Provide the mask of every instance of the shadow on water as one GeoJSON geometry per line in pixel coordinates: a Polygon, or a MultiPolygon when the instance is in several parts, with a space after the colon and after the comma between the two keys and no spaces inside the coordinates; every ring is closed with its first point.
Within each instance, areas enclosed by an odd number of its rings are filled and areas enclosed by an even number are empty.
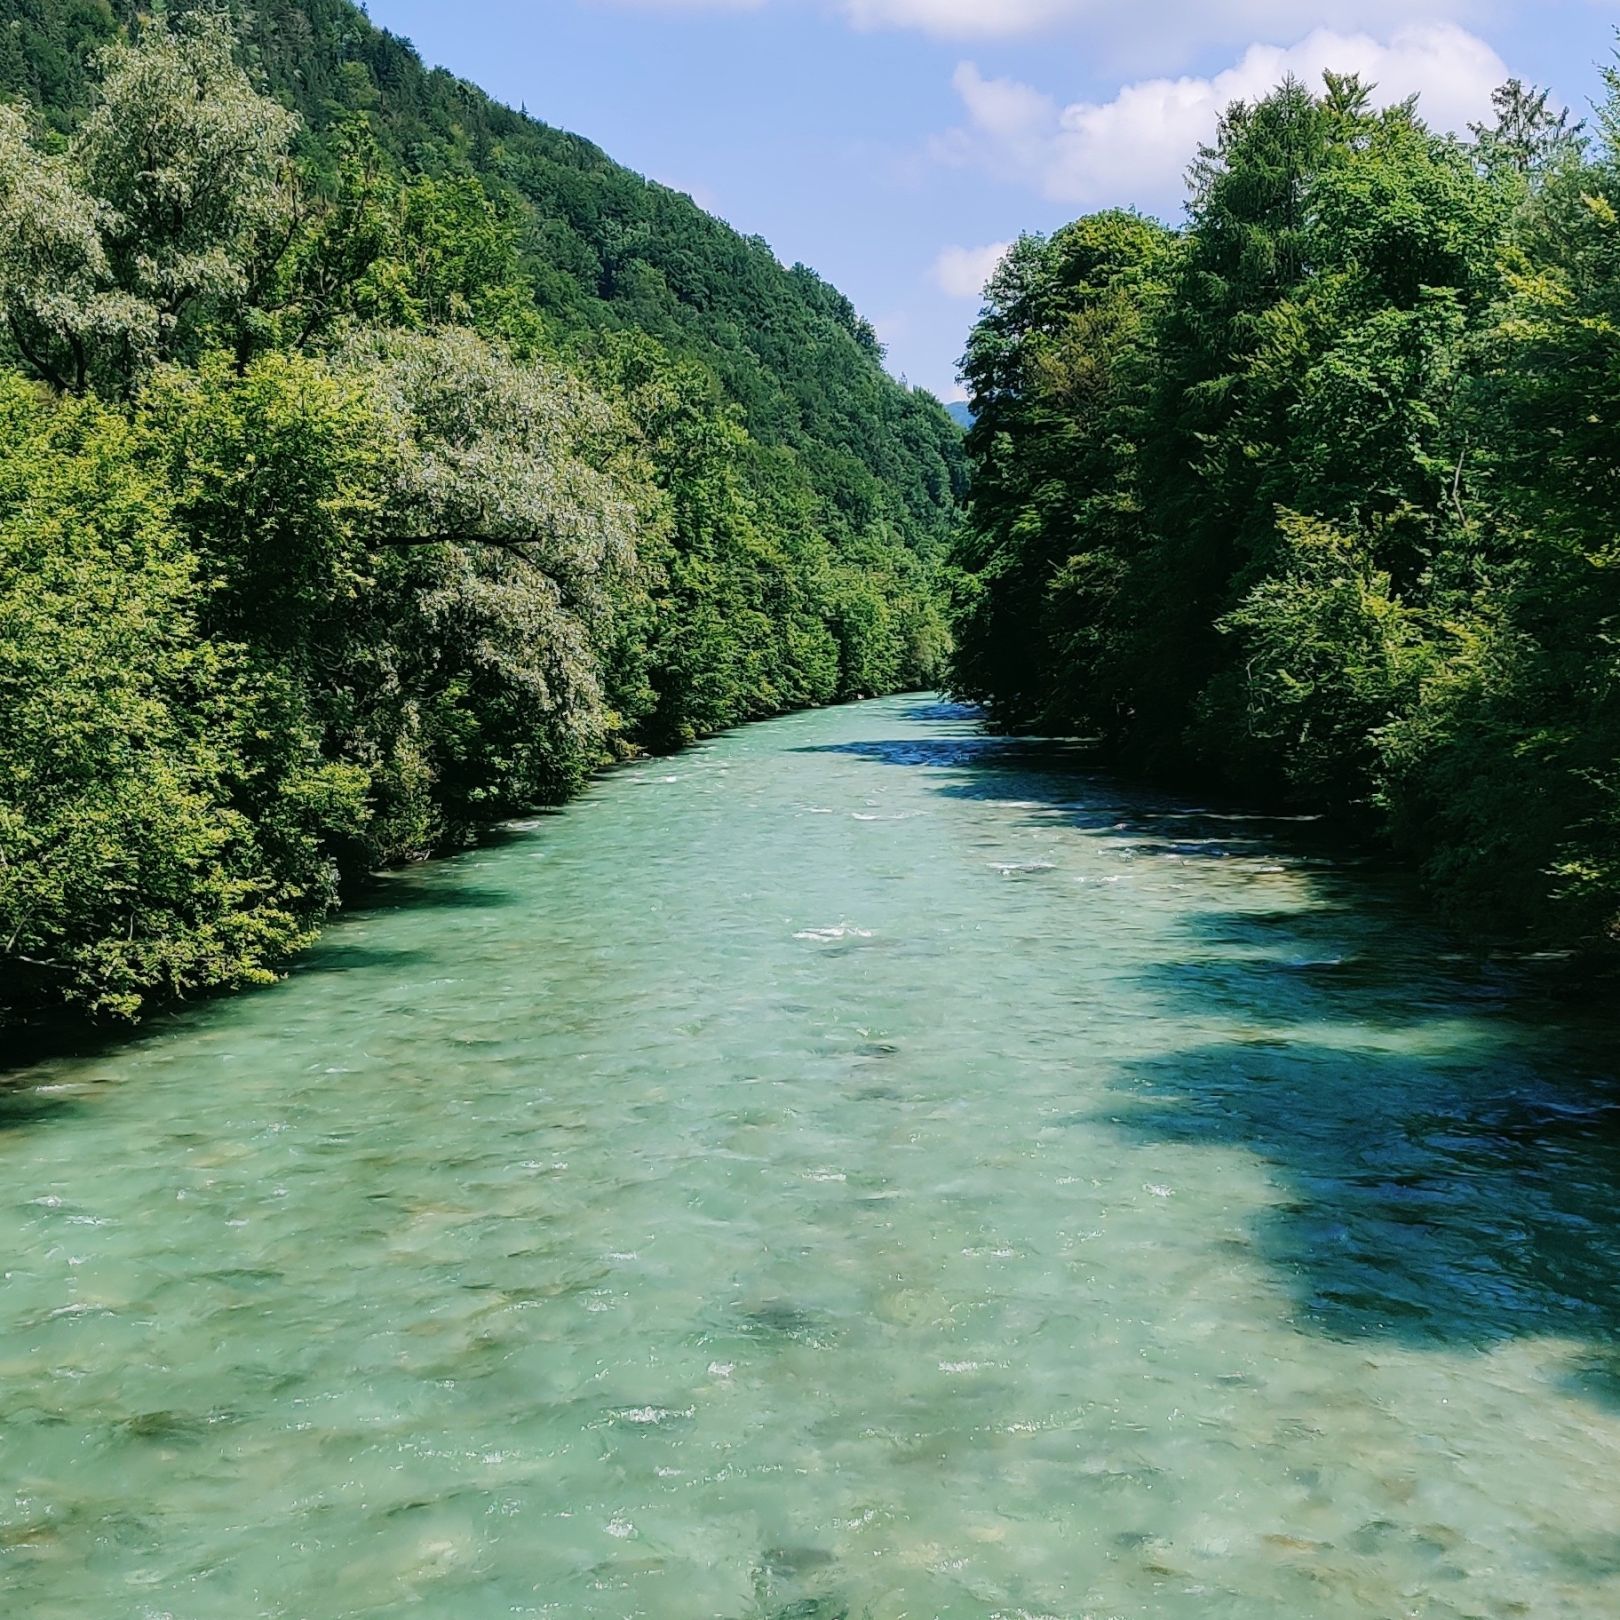
{"type": "Polygon", "coordinates": [[[975,724],[982,718],[982,711],[973,705],[955,702],[948,699],[928,699],[913,704],[900,711],[902,718],[919,723],[939,723],[950,722],[968,724],[975,724]]]}
{"type": "MultiPolygon", "coordinates": [[[[1286,858],[1309,903],[1295,909],[1203,908],[1180,916],[1166,957],[1141,969],[1141,982],[1167,1016],[1198,1023],[1199,1043],[1177,1053],[1120,1065],[1105,1107],[1075,1122],[1138,1141],[1248,1152],[1265,1165],[1277,1197],[1254,1215],[1250,1241],[1294,1302],[1300,1328],[1345,1340],[1380,1338],[1416,1345],[1485,1346],[1533,1336],[1561,1336],[1581,1347],[1566,1380],[1572,1394],[1620,1410],[1620,1087],[1615,1083],[1613,992],[1529,967],[1486,960],[1420,919],[1405,888],[1357,857],[1346,863],[1319,827],[1127,787],[1073,745],[961,734],[803,748],[932,773],[938,792],[963,801],[1012,805],[1034,825],[1130,843],[1137,853],[1201,860],[1286,858]]],[[[406,966],[412,953],[371,946],[362,933],[368,910],[486,909],[519,904],[519,897],[429,869],[382,880],[296,969],[298,973],[346,973],[406,966]]],[[[163,1017],[138,1033],[93,1032],[0,1059],[0,1131],[67,1118],[83,1103],[38,1087],[39,1063],[153,1040],[211,1014],[204,1005],[163,1017]]],[[[913,718],[965,724],[973,712],[925,704],[913,718]]]]}
{"type": "Polygon", "coordinates": [[[1611,1345],[1598,1348],[1578,1358],[1568,1371],[1564,1380],[1565,1388],[1575,1394],[1620,1413],[1620,1347],[1611,1345]]]}
{"type": "MultiPolygon", "coordinates": [[[[1121,841],[1137,856],[1172,856],[1184,860],[1220,860],[1235,856],[1288,855],[1298,862],[1343,869],[1376,864],[1367,850],[1354,847],[1343,832],[1327,826],[1320,817],[1264,811],[1216,800],[1194,801],[1174,792],[1126,782],[1099,763],[1094,747],[1083,742],[1007,737],[965,731],[952,736],[872,740],[804,747],[795,752],[846,756],[872,763],[938,773],[937,793],[960,802],[1018,806],[1034,826],[1064,827],[1121,841]]],[[[977,711],[946,705],[939,717],[969,726],[977,711]]],[[[1402,885],[1398,871],[1382,874],[1392,888],[1402,885]]],[[[1367,898],[1359,893],[1345,903],[1363,907],[1367,898]]]]}
{"type": "MultiPolygon", "coordinates": [[[[843,743],[803,745],[792,751],[804,755],[844,755],[879,764],[976,772],[1026,769],[1047,773],[1074,769],[1094,757],[1085,744],[969,733],[945,737],[924,736],[895,739],[864,739],[843,743]]],[[[971,724],[971,715],[958,716],[947,706],[923,706],[908,712],[908,718],[921,722],[959,719],[971,724]]]]}
{"type": "Polygon", "coordinates": [[[1272,1044],[1218,1043],[1133,1067],[1119,1078],[1107,1125],[1149,1141],[1246,1149],[1269,1166],[1280,1197],[1257,1217],[1254,1247],[1295,1295],[1299,1324],[1341,1339],[1390,1337],[1414,1344],[1483,1346],[1523,1336],[1551,1335],[1610,1345],[1620,1333],[1620,1105],[1594,1083],[1543,1071],[1532,1062],[1486,1050],[1429,1056],[1283,1039],[1272,1044]]]}
{"type": "Polygon", "coordinates": [[[81,1106],[77,1099],[8,1082],[4,1077],[0,1077],[0,1138],[7,1133],[78,1113],[81,1106]]]}
{"type": "Polygon", "coordinates": [[[1267,1165],[1281,1197],[1257,1218],[1255,1248],[1296,1297],[1300,1325],[1344,1340],[1386,1336],[1408,1344],[1482,1347],[1528,1336],[1580,1340],[1598,1352],[1569,1377],[1570,1391],[1620,1408],[1620,1089],[1613,1068],[1614,1021],[1605,1002],[1581,1011],[1570,1006],[1571,982],[1550,982],[1531,969],[1471,958],[1392,907],[1382,916],[1376,902],[1360,918],[1350,909],[1335,927],[1346,955],[1295,954],[1304,930],[1278,928],[1277,949],[1256,955],[1271,920],[1199,913],[1183,921],[1190,954],[1143,974],[1154,998],[1207,1024],[1212,1014],[1237,1026],[1231,1038],[1130,1067],[1118,1077],[1106,1124],[1140,1140],[1244,1149],[1267,1165]]]}
{"type": "Polygon", "coordinates": [[[321,941],[300,958],[295,971],[298,977],[371,972],[389,972],[418,967],[433,960],[432,953],[422,950],[379,946],[328,938],[321,941]]]}
{"type": "MultiPolygon", "coordinates": [[[[1620,1084],[1616,1081],[1612,974],[1583,975],[1568,964],[1494,959],[1422,919],[1411,882],[1305,821],[1200,804],[1124,786],[1075,745],[970,735],[855,742],[814,750],[937,773],[943,797],[1017,806],[1032,824],[1130,843],[1138,855],[1286,860],[1308,900],[1300,909],[1207,909],[1179,919],[1182,947],[1138,976],[1166,1017],[1232,1033],[1180,1052],[1120,1066],[1105,1106],[1072,1122],[1141,1141],[1248,1151],[1266,1166],[1278,1196],[1255,1216],[1250,1242],[1293,1300],[1299,1328],[1346,1341],[1386,1338],[1411,1346],[1482,1348],[1524,1337],[1562,1337],[1580,1346],[1563,1383],[1572,1395],[1620,1410],[1620,1084]]],[[[926,716],[971,721],[971,711],[926,716]]]]}
{"type": "MultiPolygon", "coordinates": [[[[0,1130],[69,1116],[78,1105],[38,1089],[55,1066],[83,1063],[137,1050],[208,1020],[224,1002],[265,991],[247,989],[169,1007],[136,1027],[112,1023],[87,1025],[67,1017],[48,1018],[17,1029],[0,1029],[0,1130]]],[[[430,951],[382,946],[354,937],[372,916],[430,910],[466,913],[490,911],[522,904],[522,897],[506,889],[458,881],[454,863],[449,860],[371,879],[353,893],[345,910],[332,919],[322,937],[287,966],[288,978],[408,969],[430,960],[430,951]]],[[[496,828],[480,849],[522,838],[524,833],[496,828]]]]}
{"type": "MultiPolygon", "coordinates": [[[[1028,788],[1018,796],[1046,801],[1036,807],[1102,814],[1112,809],[1157,815],[1171,834],[1182,824],[1229,828],[1235,836],[1258,825],[1308,827],[1321,818],[1255,813],[1238,806],[1190,805],[1177,795],[1126,784],[1100,763],[1095,747],[1083,741],[1004,736],[961,731],[955,735],[860,740],[844,743],[801,746],[793,751],[805,755],[840,755],[878,764],[953,773],[953,780],[937,789],[947,796],[972,801],[1004,801],[1014,789],[1028,788]]],[[[972,724],[974,711],[943,704],[908,711],[914,720],[972,724]]]]}
{"type": "Polygon", "coordinates": [[[409,887],[401,883],[391,883],[384,887],[369,889],[351,903],[351,908],[342,914],[346,917],[360,919],[381,913],[429,911],[484,912],[503,909],[522,904],[522,898],[515,892],[459,883],[454,880],[409,887]]]}

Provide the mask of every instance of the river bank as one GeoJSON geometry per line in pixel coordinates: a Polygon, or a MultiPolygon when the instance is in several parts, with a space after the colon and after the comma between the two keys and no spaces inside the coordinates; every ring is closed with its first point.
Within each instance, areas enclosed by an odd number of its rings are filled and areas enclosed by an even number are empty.
{"type": "Polygon", "coordinates": [[[16,1496],[0,1508],[1,1575],[18,1609],[49,1618],[131,1610],[349,1620],[419,1603],[466,1620],[514,1614],[686,1617],[1119,1614],[1363,1620],[1367,1614],[1608,1616],[1620,1598],[1606,1549],[1620,1504],[1620,1129],[1611,1048],[1504,967],[1459,960],[1376,870],[1301,847],[1286,827],[1129,789],[1051,746],[984,737],[963,710],[900,698],[773,721],[604,776],[578,804],[454,861],[401,873],[375,908],[344,918],[284,985],[168,1019],[127,1048],[36,1068],[0,1141],[5,1173],[0,1351],[12,1396],[0,1451],[16,1496]]]}

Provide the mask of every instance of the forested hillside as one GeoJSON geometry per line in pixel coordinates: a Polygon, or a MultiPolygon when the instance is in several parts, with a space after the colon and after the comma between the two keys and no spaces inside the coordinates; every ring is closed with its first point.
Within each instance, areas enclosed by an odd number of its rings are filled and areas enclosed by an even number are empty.
{"type": "MultiPolygon", "coordinates": [[[[301,117],[293,147],[325,190],[331,190],[354,119],[359,115],[394,168],[449,179],[473,176],[514,238],[524,279],[554,334],[623,330],[654,336],[670,352],[702,362],[717,397],[741,406],[750,435],[766,445],[792,445],[819,494],[857,525],[880,513],[904,527],[908,538],[940,538],[949,522],[962,463],[959,443],[932,397],[897,385],[879,368],[877,336],[845,297],[802,264],[784,270],[765,241],[741,236],[682,195],[623,169],[588,141],[503,106],[444,70],[427,70],[409,43],[374,26],[351,0],[256,0],[239,8],[239,60],[260,85],[301,117]]],[[[16,0],[11,26],[0,26],[0,99],[26,97],[56,130],[71,130],[93,101],[95,50],[154,9],[131,0],[16,0]]],[[[173,17],[215,9],[207,0],[159,7],[173,17]]]]}
{"type": "Polygon", "coordinates": [[[318,926],[351,879],[373,868],[457,845],[490,819],[563,798],[605,759],[674,746],[747,718],[937,679],[947,647],[938,580],[962,468],[961,436],[937,402],[887,378],[871,331],[837,292],[577,140],[493,104],[335,0],[229,9],[174,5],[146,26],[103,0],[23,0],[0,33],[0,1018],[57,1006],[130,1017],[171,997],[265,980],[318,926]]]}
{"type": "Polygon", "coordinates": [[[1014,247],[992,283],[965,362],[973,390],[971,533],[963,545],[955,682],[1008,725],[1096,736],[1124,759],[1359,820],[1417,859],[1448,904],[1491,930],[1529,929],[1560,945],[1597,945],[1620,936],[1620,77],[1610,74],[1611,98],[1588,133],[1517,82],[1498,92],[1495,119],[1460,140],[1428,129],[1414,104],[1374,112],[1365,85],[1331,75],[1318,93],[1296,82],[1225,114],[1215,146],[1197,156],[1187,228],[1176,232],[1129,213],[1102,213],[1014,247]]]}

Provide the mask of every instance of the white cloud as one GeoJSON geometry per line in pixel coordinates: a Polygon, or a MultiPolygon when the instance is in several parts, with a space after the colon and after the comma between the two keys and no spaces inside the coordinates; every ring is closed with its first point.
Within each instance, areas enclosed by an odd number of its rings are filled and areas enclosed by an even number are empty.
{"type": "MultiPolygon", "coordinates": [[[[1004,37],[1033,34],[1063,25],[1085,25],[1090,31],[1117,39],[1126,35],[1145,36],[1163,47],[1190,38],[1250,38],[1279,27],[1354,29],[1397,25],[1411,15],[1411,0],[1152,0],[1121,4],[1119,0],[836,0],[857,28],[916,29],[943,38],[1004,37]]],[[[1481,0],[1425,0],[1424,13],[1429,18],[1463,17],[1486,9],[1481,0]]]]}
{"type": "Polygon", "coordinates": [[[762,10],[769,0],[593,0],[593,3],[609,5],[617,8],[677,14],[711,12],[741,12],[762,10]]]}
{"type": "Polygon", "coordinates": [[[979,299],[987,283],[1011,245],[1007,242],[998,242],[979,247],[950,246],[941,252],[933,266],[933,276],[936,283],[949,297],[965,299],[979,299]]]}
{"type": "MultiPolygon", "coordinates": [[[[1090,37],[1134,50],[1149,42],[1162,58],[1210,43],[1249,39],[1280,28],[1379,29],[1399,24],[1412,14],[1411,0],[1134,0],[933,0],[591,0],[594,4],[670,14],[735,13],[765,10],[808,9],[842,17],[859,30],[918,31],[940,39],[967,40],[1024,37],[1065,29],[1083,29],[1090,37]]],[[[1489,10],[1493,0],[1424,0],[1426,18],[1464,18],[1489,10]]]]}
{"type": "Polygon", "coordinates": [[[1235,65],[1212,77],[1155,78],[1128,84],[1109,102],[1065,104],[1014,80],[986,78],[973,63],[962,63],[953,80],[967,112],[967,124],[934,142],[935,155],[948,163],[973,164],[1033,186],[1055,201],[1093,206],[1125,202],[1162,209],[1181,197],[1183,175],[1199,143],[1213,136],[1220,112],[1235,99],[1253,100],[1267,93],[1289,73],[1314,85],[1325,69],[1354,72],[1377,85],[1376,102],[1386,105],[1420,92],[1423,116],[1438,129],[1458,129],[1488,110],[1490,91],[1508,77],[1508,69],[1490,45],[1452,23],[1429,23],[1398,28],[1383,42],[1365,33],[1346,35],[1321,28],[1292,48],[1252,44],[1235,65]]]}
{"type": "Polygon", "coordinates": [[[1011,79],[985,79],[973,63],[964,63],[957,70],[954,83],[966,106],[974,127],[982,133],[1010,142],[1024,140],[1050,122],[1053,104],[1047,95],[1011,79]]]}
{"type": "Polygon", "coordinates": [[[946,38],[1003,37],[1030,33],[1095,8],[1082,0],[968,0],[841,0],[842,9],[858,28],[914,29],[946,38]]]}

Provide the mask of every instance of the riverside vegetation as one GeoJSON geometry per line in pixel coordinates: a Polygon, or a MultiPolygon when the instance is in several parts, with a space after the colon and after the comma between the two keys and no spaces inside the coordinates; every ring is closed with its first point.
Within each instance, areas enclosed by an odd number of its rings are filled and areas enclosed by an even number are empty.
{"type": "Polygon", "coordinates": [[[6,1613],[35,1620],[173,1613],[189,1620],[515,1620],[985,1620],[988,1615],[1224,1620],[1612,1620],[1620,1610],[1620,1235],[1612,1019],[1584,1026],[1525,975],[1454,957],[1394,888],[1293,827],[1076,769],[1072,748],[985,736],[974,713],[902,697],[781,717],[610,775],[579,810],[516,826],[474,856],[388,876],[379,902],[339,920],[287,983],[36,1068],[0,1101],[4,1492],[0,1528],[6,1613]]]}
{"type": "Polygon", "coordinates": [[[1466,139],[1429,130],[1413,102],[1375,112],[1368,85],[1337,75],[1231,108],[1194,166],[1184,229],[1113,210],[1015,245],[992,282],[963,365],[974,396],[967,446],[937,401],[887,378],[874,331],[832,287],[602,156],[422,62],[345,0],[175,5],[145,25],[122,0],[24,0],[1,38],[0,222],[0,1021],[56,1010],[133,1019],[164,1000],[269,980],[367,871],[463,844],[489,821],[568,797],[599,764],[802,706],[948,681],[1006,728],[1090,735],[1133,768],[1202,778],[1369,827],[1416,861],[1459,916],[1570,948],[1620,939],[1615,389],[1620,257],[1620,76],[1590,132],[1516,82],[1466,139]]]}
{"type": "Polygon", "coordinates": [[[1192,168],[1188,224],[1176,232],[1128,212],[1101,212],[1012,248],[992,282],[964,364],[973,392],[971,531],[963,547],[956,680],[1006,727],[1090,734],[1136,766],[1212,778],[1370,826],[1417,862],[1455,913],[1504,932],[1527,930],[1560,946],[1602,946],[1620,938],[1620,207],[1620,77],[1589,132],[1517,82],[1497,93],[1495,119],[1461,139],[1429,129],[1412,103],[1374,112],[1366,85],[1330,74],[1319,92],[1292,81],[1256,104],[1233,106],[1192,168]]]}
{"type": "Polygon", "coordinates": [[[835,290],[578,141],[493,104],[336,0],[260,4],[240,16],[198,5],[140,25],[131,6],[25,0],[0,33],[0,1013],[0,1022],[52,1008],[131,1018],[164,999],[266,981],[366,871],[462,843],[481,823],[566,797],[605,759],[677,746],[750,717],[934,681],[948,646],[937,581],[964,470],[960,433],[935,400],[887,378],[874,332],[835,290]]]}
{"type": "Polygon", "coordinates": [[[125,37],[101,0],[14,0],[0,42],[0,294],[12,374],[0,382],[0,976],[6,1012],[133,1018],[165,999],[270,977],[358,873],[462,842],[484,820],[565,796],[598,762],[797,705],[668,760],[627,760],[576,814],[514,819],[470,857],[386,875],[284,983],[114,1041],[71,1042],[0,1084],[2,1586],[12,1615],[365,1620],[416,1612],[459,1619],[868,1620],[1150,1614],[1163,1620],[1620,1615],[1620,1206],[1611,1010],[1540,995],[1539,975],[1460,954],[1390,886],[1314,831],[1093,769],[1073,742],[987,735],[978,709],[903,696],[823,709],[821,700],[940,678],[955,597],[955,675],[1011,725],[1100,734],[1120,757],[1358,812],[1425,854],[1445,893],[1576,941],[1611,935],[1609,585],[1610,122],[1591,150],[1532,93],[1505,91],[1500,126],[1459,145],[1338,80],[1230,114],[1182,234],[1115,213],[1014,251],[975,338],[972,527],[950,566],[962,440],[935,403],[885,380],[871,335],[835,293],[573,140],[494,107],[337,3],[263,0],[233,33],[210,13],[125,37]]]}

